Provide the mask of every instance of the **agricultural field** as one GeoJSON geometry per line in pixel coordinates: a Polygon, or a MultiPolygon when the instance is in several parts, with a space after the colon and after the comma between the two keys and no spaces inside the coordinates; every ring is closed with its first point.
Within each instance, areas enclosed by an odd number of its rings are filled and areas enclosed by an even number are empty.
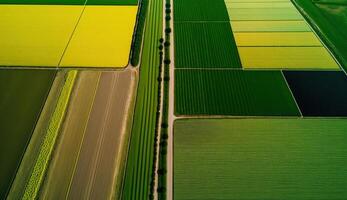
{"type": "Polygon", "coordinates": [[[154,176],[153,171],[154,148],[155,138],[156,115],[158,99],[158,83],[160,59],[159,50],[159,40],[162,36],[163,31],[162,11],[163,13],[163,2],[159,0],[154,0],[149,2],[148,13],[145,24],[144,41],[141,60],[139,82],[133,121],[126,167],[125,177],[121,199],[150,199],[152,193],[150,185],[154,176]]]}
{"type": "Polygon", "coordinates": [[[224,0],[225,7],[218,2],[191,0],[187,1],[174,1],[174,57],[172,73],[174,77],[171,101],[174,108],[169,117],[169,123],[174,126],[169,132],[167,170],[168,199],[330,199],[343,199],[347,198],[346,187],[346,152],[347,108],[347,75],[345,71],[345,39],[343,29],[345,22],[345,0],[330,1],[278,0],[224,0]],[[226,28],[229,23],[229,28],[221,29],[222,23],[226,28]],[[226,10],[228,18],[223,16],[226,10]],[[194,31],[192,27],[200,27],[194,31]]]}
{"type": "Polygon", "coordinates": [[[125,199],[138,200],[277,199],[345,199],[347,180],[346,166],[347,94],[346,20],[347,0],[106,0],[0,0],[0,141],[2,150],[0,154],[0,199],[125,199]]]}
{"type": "Polygon", "coordinates": [[[272,2],[267,0],[257,3],[249,3],[249,0],[242,2],[235,0],[226,0],[229,15],[231,22],[233,32],[234,30],[236,44],[239,52],[243,68],[248,69],[311,69],[340,70],[339,65],[317,37],[313,31],[308,28],[304,18],[293,4],[289,1],[272,2]]]}
{"type": "Polygon", "coordinates": [[[245,116],[300,116],[300,113],[281,73],[276,71],[252,71],[230,70],[193,70],[184,69],[175,71],[175,101],[176,105],[175,110],[175,115],[222,115],[245,116]]]}
{"type": "Polygon", "coordinates": [[[85,71],[80,73],[78,82],[76,84],[76,95],[72,97],[71,103],[66,118],[67,123],[64,123],[59,134],[60,138],[55,149],[55,152],[41,190],[40,197],[42,199],[62,198],[67,199],[77,199],[89,197],[99,199],[107,199],[113,196],[119,195],[120,191],[116,191],[116,188],[120,189],[121,179],[121,173],[124,164],[123,145],[128,139],[127,135],[130,130],[128,124],[132,117],[130,113],[131,105],[135,82],[136,78],[134,72],[130,71],[120,72],[91,72],[85,71]]]}
{"type": "Polygon", "coordinates": [[[26,148],[33,132],[37,121],[48,94],[56,73],[54,70],[46,70],[37,72],[33,70],[19,70],[15,71],[4,69],[0,69],[0,89],[2,93],[0,100],[0,109],[1,145],[0,161],[1,165],[0,170],[0,198],[4,199],[9,191],[11,185],[15,177],[26,148]]]}
{"type": "Polygon", "coordinates": [[[345,31],[347,28],[347,0],[333,0],[329,1],[325,0],[315,0],[311,1],[299,0],[294,0],[295,5],[300,8],[299,10],[308,21],[309,23],[314,25],[313,27],[320,37],[324,41],[340,62],[343,68],[347,71],[347,57],[345,52],[347,51],[347,44],[345,39],[347,36],[347,32],[345,31]]]}
{"type": "Polygon", "coordinates": [[[58,0],[22,0],[6,1],[0,1],[0,29],[2,30],[0,34],[0,66],[19,67],[99,67],[106,68],[110,67],[115,68],[124,67],[128,66],[132,38],[136,20],[137,10],[137,1],[132,0],[116,1],[102,0],[104,1],[86,1],[76,0],[72,1],[58,0]]]}
{"type": "Polygon", "coordinates": [[[228,22],[221,22],[217,23],[175,23],[175,40],[176,44],[175,46],[176,50],[175,54],[176,62],[176,68],[240,68],[241,64],[238,55],[233,36],[228,22]]]}
{"type": "Polygon", "coordinates": [[[347,128],[346,119],[273,119],[188,119],[175,121],[174,132],[174,199],[289,199],[344,199],[347,195],[346,187],[347,179],[346,166],[347,158],[346,143],[347,137],[345,133],[347,128]]]}

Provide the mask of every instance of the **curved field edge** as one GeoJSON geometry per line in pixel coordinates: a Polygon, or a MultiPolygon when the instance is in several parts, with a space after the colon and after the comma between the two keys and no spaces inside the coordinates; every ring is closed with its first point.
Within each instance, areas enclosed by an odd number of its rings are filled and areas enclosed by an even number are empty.
{"type": "Polygon", "coordinates": [[[150,0],[148,14],[146,21],[144,44],[141,61],[140,73],[140,77],[136,102],[134,119],[128,156],[127,161],[126,173],[124,183],[122,195],[123,199],[147,199],[149,196],[151,178],[153,174],[154,142],[156,119],[156,115],[158,87],[157,78],[159,74],[159,40],[162,35],[162,0],[150,0]]]}
{"type": "Polygon", "coordinates": [[[52,117],[49,123],[47,131],[38,156],[34,167],[29,180],[27,183],[22,199],[36,199],[48,165],[51,155],[53,151],[55,142],[58,135],[58,132],[64,117],[65,111],[67,107],[71,94],[75,80],[77,76],[77,71],[73,70],[68,72],[65,78],[65,83],[63,87],[60,95],[55,109],[52,115],[52,117]]]}
{"type": "Polygon", "coordinates": [[[29,179],[32,171],[35,165],[37,157],[38,157],[43,140],[47,131],[50,119],[57,103],[58,98],[60,94],[64,84],[65,71],[61,71],[56,74],[53,83],[51,87],[47,98],[36,125],[22,160],[8,194],[7,199],[19,199],[23,196],[24,190],[29,179]]]}

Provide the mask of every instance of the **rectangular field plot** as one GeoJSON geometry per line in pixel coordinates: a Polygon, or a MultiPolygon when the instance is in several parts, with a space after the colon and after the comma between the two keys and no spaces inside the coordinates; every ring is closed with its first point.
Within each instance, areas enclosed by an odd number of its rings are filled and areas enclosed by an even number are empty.
{"type": "Polygon", "coordinates": [[[110,5],[106,6],[100,5],[94,6],[88,5],[84,10],[84,5],[0,5],[0,66],[33,67],[125,67],[128,63],[132,38],[137,12],[137,6],[114,6],[110,5]]]}
{"type": "Polygon", "coordinates": [[[298,116],[300,115],[297,107],[286,84],[281,72],[275,71],[254,71],[232,70],[211,70],[177,69],[175,72],[175,113],[178,115],[222,115],[245,116],[298,116]]]}
{"type": "Polygon", "coordinates": [[[299,12],[293,7],[294,8],[278,8],[274,9],[270,8],[228,8],[229,17],[231,21],[238,20],[247,20],[245,21],[254,20],[301,20],[303,19],[299,12]]]}
{"type": "Polygon", "coordinates": [[[250,3],[250,2],[239,3],[235,3],[231,1],[232,2],[226,2],[227,9],[228,8],[274,8],[272,9],[281,8],[293,8],[293,4],[289,1],[285,2],[254,2],[250,3]]]}
{"type": "Polygon", "coordinates": [[[0,140],[0,199],[6,199],[6,196],[14,179],[21,161],[38,119],[55,76],[56,71],[52,70],[15,70],[0,70],[0,124],[1,129],[0,140]]]}
{"type": "Polygon", "coordinates": [[[335,61],[332,57],[324,47],[263,47],[238,47],[239,52],[243,68],[250,69],[262,68],[269,69],[330,69],[339,70],[339,67],[335,61]]]}
{"type": "Polygon", "coordinates": [[[223,22],[219,23],[175,23],[175,67],[178,68],[240,68],[241,65],[231,28],[229,22],[223,22]]]}
{"type": "Polygon", "coordinates": [[[249,33],[234,33],[234,35],[237,46],[322,46],[321,42],[318,39],[314,33],[310,32],[279,32],[281,33],[275,32],[253,32],[249,33]]]}
{"type": "Polygon", "coordinates": [[[33,5],[84,5],[86,1],[86,5],[137,5],[137,0],[87,0],[89,1],[83,0],[0,0],[0,5],[2,4],[6,4],[33,5]]]}
{"type": "Polygon", "coordinates": [[[310,28],[305,21],[231,21],[233,32],[310,32],[311,30],[310,28]]]}
{"type": "Polygon", "coordinates": [[[304,116],[331,116],[336,117],[343,116],[347,116],[347,76],[343,72],[333,71],[285,71],[284,74],[302,112],[304,116]]]}
{"type": "Polygon", "coordinates": [[[259,200],[270,199],[292,200],[297,199],[344,199],[347,195],[347,173],[346,169],[347,157],[347,123],[345,119],[213,119],[202,119],[200,120],[177,120],[174,125],[174,199],[180,200],[185,199],[195,200],[208,199],[228,199],[232,200],[247,199],[259,200]]]}
{"type": "Polygon", "coordinates": [[[67,48],[61,63],[59,67],[78,67],[82,66],[87,67],[125,67],[128,63],[132,38],[132,34],[134,29],[137,10],[137,6],[87,6],[84,11],[83,15],[71,40],[67,48]]]}
{"type": "Polygon", "coordinates": [[[174,7],[174,16],[175,22],[190,21],[229,21],[228,13],[225,5],[224,0],[175,0],[174,7]]]}
{"type": "Polygon", "coordinates": [[[62,56],[65,48],[83,10],[83,6],[66,6],[62,5],[58,6],[36,5],[0,5],[0,66],[40,66],[57,67],[62,56]]]}

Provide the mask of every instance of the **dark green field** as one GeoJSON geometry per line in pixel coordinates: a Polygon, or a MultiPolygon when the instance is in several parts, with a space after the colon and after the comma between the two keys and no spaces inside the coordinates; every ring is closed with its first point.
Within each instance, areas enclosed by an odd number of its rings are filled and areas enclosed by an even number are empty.
{"type": "Polygon", "coordinates": [[[190,21],[229,21],[229,18],[224,0],[175,0],[174,3],[174,18],[175,22],[190,21]]]}
{"type": "MultiPolygon", "coordinates": [[[[21,4],[40,5],[84,5],[86,1],[86,0],[0,0],[0,4],[21,4]]],[[[138,1],[136,0],[87,0],[87,1],[86,5],[137,5],[138,1]]]]}
{"type": "Polygon", "coordinates": [[[211,70],[177,69],[175,72],[175,113],[179,115],[223,115],[246,116],[299,116],[300,114],[282,75],[280,71],[254,71],[232,70],[211,70]]]}
{"type": "Polygon", "coordinates": [[[18,168],[25,150],[34,128],[49,91],[56,73],[54,70],[0,70],[0,89],[1,93],[0,104],[0,125],[1,129],[0,152],[0,199],[4,198],[10,186],[18,168]]]}
{"type": "Polygon", "coordinates": [[[331,117],[347,116],[347,76],[343,72],[339,71],[285,71],[284,74],[299,106],[304,116],[333,116],[331,117]]]}
{"type": "Polygon", "coordinates": [[[236,45],[229,22],[221,22],[217,23],[175,23],[175,67],[178,68],[241,68],[241,64],[236,45]]]}
{"type": "Polygon", "coordinates": [[[219,119],[215,120],[205,119],[201,120],[180,120],[175,122],[174,131],[174,199],[181,200],[187,199],[191,200],[212,199],[245,200],[245,199],[260,200],[270,199],[277,200],[339,200],[346,199],[347,193],[347,172],[346,168],[347,158],[347,121],[343,119],[219,119]]]}
{"type": "Polygon", "coordinates": [[[343,66],[346,71],[347,69],[347,31],[347,0],[317,0],[313,1],[305,0],[293,0],[298,6],[302,8],[301,10],[305,17],[310,22],[321,37],[325,41],[329,47],[334,53],[336,57],[343,66]]]}

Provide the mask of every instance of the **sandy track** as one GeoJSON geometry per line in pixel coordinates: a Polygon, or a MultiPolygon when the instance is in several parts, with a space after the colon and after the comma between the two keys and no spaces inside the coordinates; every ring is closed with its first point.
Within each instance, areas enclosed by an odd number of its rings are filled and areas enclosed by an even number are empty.
{"type": "Polygon", "coordinates": [[[123,151],[126,147],[126,139],[130,129],[127,125],[131,117],[132,110],[131,103],[134,96],[137,77],[134,70],[108,72],[86,71],[80,72],[79,78],[74,91],[74,95],[70,104],[57,147],[53,159],[49,168],[49,172],[44,183],[41,195],[41,199],[108,199],[112,196],[115,196],[116,186],[121,180],[121,175],[118,174],[122,169],[124,162],[124,155],[123,151]]]}

